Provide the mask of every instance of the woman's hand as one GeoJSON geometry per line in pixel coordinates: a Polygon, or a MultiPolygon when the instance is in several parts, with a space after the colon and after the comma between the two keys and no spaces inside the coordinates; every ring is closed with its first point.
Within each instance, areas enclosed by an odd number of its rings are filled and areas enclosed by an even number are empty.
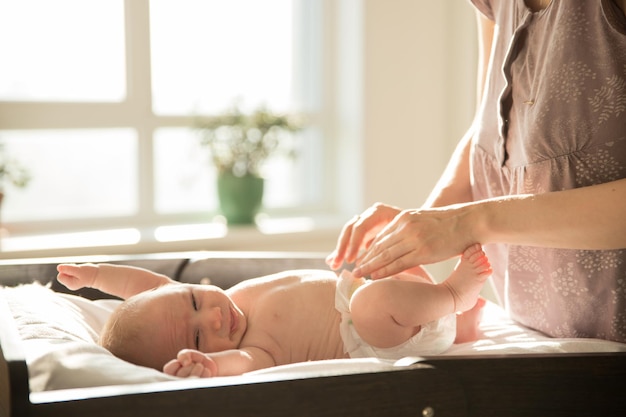
{"type": "Polygon", "coordinates": [[[396,215],[401,212],[401,209],[380,203],[376,203],[369,208],[360,215],[353,218],[345,224],[339,236],[336,249],[326,258],[326,262],[332,270],[337,270],[345,263],[354,263],[362,250],[367,249],[378,232],[391,222],[396,215]]]}
{"type": "Polygon", "coordinates": [[[375,279],[392,275],[417,265],[438,262],[460,254],[466,248],[475,243],[486,244],[493,243],[582,250],[609,250],[626,248],[626,223],[623,218],[626,199],[626,178],[615,181],[574,189],[536,194],[524,194],[501,197],[425,210],[406,210],[397,216],[371,241],[365,254],[358,259],[357,266],[353,271],[355,277],[370,276],[375,279]]]}
{"type": "Polygon", "coordinates": [[[184,378],[192,377],[201,378],[206,378],[216,376],[218,371],[215,361],[205,354],[199,351],[190,349],[183,349],[178,353],[177,358],[172,360],[164,365],[163,372],[169,375],[184,378]]]}
{"type": "Polygon", "coordinates": [[[455,206],[449,206],[445,208],[424,210],[415,209],[403,211],[398,215],[374,238],[364,256],[357,261],[357,267],[353,272],[356,277],[370,276],[373,280],[390,276],[420,265],[438,262],[461,254],[463,250],[476,242],[468,230],[464,230],[462,225],[468,223],[461,221],[467,211],[455,206]]]}

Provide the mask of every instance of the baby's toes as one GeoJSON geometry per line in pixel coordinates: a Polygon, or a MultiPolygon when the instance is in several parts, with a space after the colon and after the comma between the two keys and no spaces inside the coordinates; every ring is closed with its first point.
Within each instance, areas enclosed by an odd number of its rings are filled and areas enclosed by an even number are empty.
{"type": "Polygon", "coordinates": [[[465,249],[462,256],[465,259],[471,262],[485,255],[484,251],[482,250],[482,246],[477,243],[472,245],[465,249]]]}

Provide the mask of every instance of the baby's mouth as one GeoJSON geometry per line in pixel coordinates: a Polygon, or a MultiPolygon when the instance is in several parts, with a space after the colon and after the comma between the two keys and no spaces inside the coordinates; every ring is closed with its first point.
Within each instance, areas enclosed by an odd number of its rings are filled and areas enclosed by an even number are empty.
{"type": "Polygon", "coordinates": [[[230,309],[230,335],[231,337],[236,333],[237,329],[238,322],[238,318],[233,308],[231,306],[230,309]]]}

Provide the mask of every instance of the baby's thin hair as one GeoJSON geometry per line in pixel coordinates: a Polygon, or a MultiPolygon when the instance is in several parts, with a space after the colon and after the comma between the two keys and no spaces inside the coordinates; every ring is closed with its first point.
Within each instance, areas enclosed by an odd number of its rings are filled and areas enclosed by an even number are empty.
{"type": "Polygon", "coordinates": [[[98,344],[106,349],[115,356],[126,361],[138,364],[136,352],[133,348],[137,348],[140,344],[140,336],[141,332],[137,324],[138,316],[136,306],[132,299],[128,299],[114,310],[105,324],[98,338],[98,344]]]}

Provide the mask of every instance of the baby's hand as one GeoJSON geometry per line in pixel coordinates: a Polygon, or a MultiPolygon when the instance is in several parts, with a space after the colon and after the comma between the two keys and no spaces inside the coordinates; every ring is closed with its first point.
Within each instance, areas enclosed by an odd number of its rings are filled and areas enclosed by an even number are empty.
{"type": "Polygon", "coordinates": [[[93,264],[84,264],[80,265],[72,264],[58,264],[57,269],[58,273],[57,280],[69,289],[72,290],[77,290],[86,287],[92,287],[98,273],[98,266],[93,264]]]}
{"type": "Polygon", "coordinates": [[[190,349],[183,349],[178,353],[177,358],[170,361],[164,366],[163,371],[166,374],[183,378],[190,377],[206,378],[218,375],[217,374],[217,366],[214,360],[207,355],[199,351],[190,349]]]}

